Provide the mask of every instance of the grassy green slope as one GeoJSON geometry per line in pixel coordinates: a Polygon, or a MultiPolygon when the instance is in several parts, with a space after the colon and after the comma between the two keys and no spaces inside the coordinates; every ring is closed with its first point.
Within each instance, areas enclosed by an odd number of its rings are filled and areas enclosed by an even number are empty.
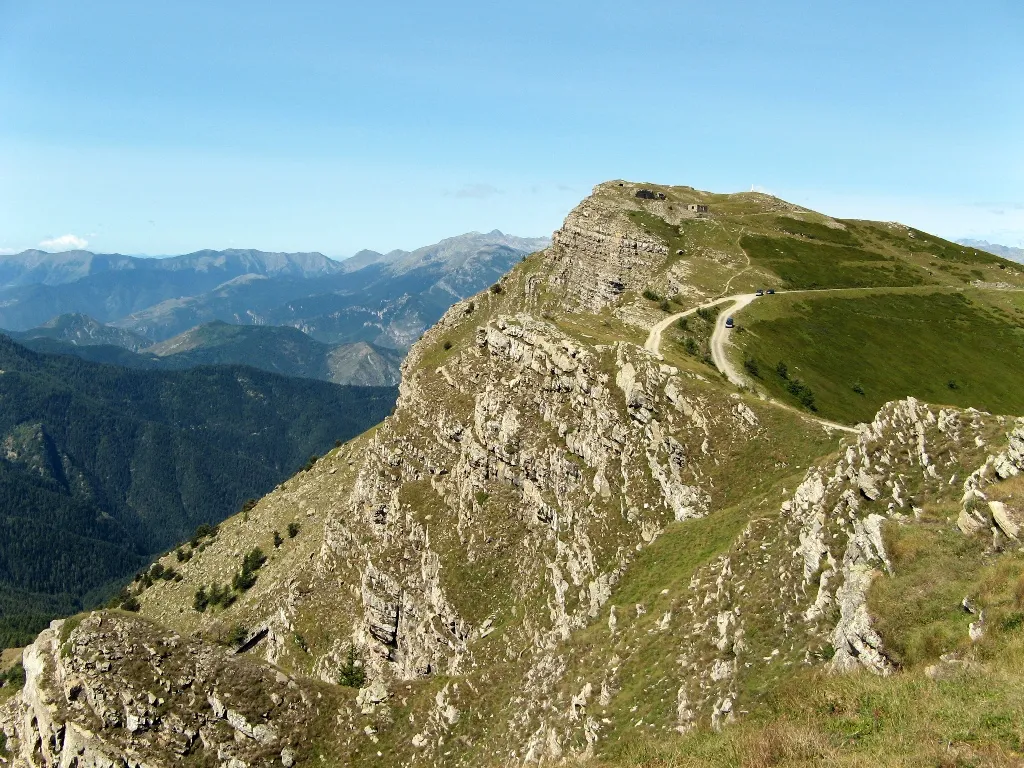
{"type": "Polygon", "coordinates": [[[830,226],[808,217],[774,216],[747,223],[747,231],[739,241],[753,264],[768,270],[779,277],[779,287],[792,290],[805,289],[903,286],[929,284],[962,284],[977,280],[1005,279],[1007,267],[1014,272],[1012,263],[987,253],[949,242],[920,231],[894,224],[862,221],[829,221],[830,226]]]}
{"type": "Polygon", "coordinates": [[[789,237],[774,237],[758,235],[743,235],[741,245],[755,264],[766,267],[778,275],[784,287],[791,289],[848,288],[854,287],[919,285],[925,282],[925,274],[895,257],[889,257],[871,250],[850,245],[841,245],[789,237]]]}
{"type": "MultiPolygon", "coordinates": [[[[902,670],[888,679],[869,674],[831,675],[819,670],[798,670],[766,687],[757,709],[719,732],[704,727],[687,734],[655,737],[635,730],[616,741],[595,766],[633,767],[802,766],[1019,766],[1024,752],[1024,689],[1020,684],[1024,660],[1024,554],[1019,549],[991,550],[984,538],[969,538],[950,528],[948,505],[927,505],[917,525],[887,523],[884,534],[894,573],[876,578],[869,594],[869,609],[889,655],[902,670]],[[968,639],[968,626],[984,611],[986,634],[975,644],[968,639]],[[961,603],[966,597],[974,613],[966,611],[961,603]],[[946,662],[952,651],[957,661],[946,662]]],[[[1009,502],[1024,491],[1024,478],[1017,477],[993,486],[990,496],[1009,502]]]]}
{"type": "MultiPolygon", "coordinates": [[[[798,404],[788,385],[799,378],[813,391],[820,416],[853,423],[870,419],[883,403],[911,395],[929,402],[969,406],[1000,413],[1024,413],[1024,314],[992,306],[986,292],[910,291],[778,295],[752,304],[739,319],[743,330],[734,337],[744,357],[756,361],[757,384],[779,400],[798,404]],[[788,379],[776,371],[780,362],[786,364],[788,379]]],[[[1024,306],[1024,294],[1003,294],[1000,300],[1024,306]]]]}
{"type": "Polygon", "coordinates": [[[643,209],[627,211],[628,220],[667,245],[669,254],[662,268],[666,270],[681,261],[688,266],[687,283],[711,293],[730,277],[733,292],[768,286],[789,290],[804,289],[938,285],[961,287],[974,281],[1021,283],[1020,265],[985,252],[951,242],[897,223],[833,219],[754,192],[726,195],[700,193],[688,188],[650,186],[668,196],[665,204],[630,200],[643,209]],[[671,224],[658,214],[696,200],[709,205],[708,216],[671,224]]]}

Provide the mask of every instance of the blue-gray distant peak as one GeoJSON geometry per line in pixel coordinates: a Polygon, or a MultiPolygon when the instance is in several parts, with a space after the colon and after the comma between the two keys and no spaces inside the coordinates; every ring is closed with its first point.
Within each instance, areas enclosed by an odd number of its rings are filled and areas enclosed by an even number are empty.
{"type": "Polygon", "coordinates": [[[955,241],[959,244],[978,249],[1005,258],[1022,263],[1024,263],[1024,248],[1007,246],[993,243],[983,240],[965,238],[955,241]]]}
{"type": "MultiPolygon", "coordinates": [[[[52,254],[34,250],[0,260],[0,327],[16,331],[36,329],[60,315],[83,315],[157,343],[217,319],[236,325],[292,326],[329,345],[364,341],[404,350],[454,302],[489,286],[526,254],[548,246],[548,238],[521,238],[494,230],[488,233],[471,232],[411,251],[395,250],[387,254],[367,249],[346,260],[333,260],[318,252],[302,253],[265,252],[253,249],[206,250],[159,259],[80,251],[52,254]]],[[[116,339],[89,324],[62,320],[62,339],[81,347],[102,338],[123,347],[139,346],[135,339],[116,339]]],[[[43,329],[37,334],[53,339],[55,329],[43,329]]]]}

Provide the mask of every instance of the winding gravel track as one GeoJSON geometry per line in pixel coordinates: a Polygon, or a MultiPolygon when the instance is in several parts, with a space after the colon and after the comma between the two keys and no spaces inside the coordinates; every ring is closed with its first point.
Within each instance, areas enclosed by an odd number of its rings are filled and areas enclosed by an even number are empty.
{"type": "Polygon", "coordinates": [[[727,319],[747,306],[756,299],[756,293],[738,295],[730,297],[735,302],[729,310],[720,313],[716,321],[715,327],[710,342],[710,346],[712,357],[717,368],[725,374],[729,381],[738,386],[745,386],[746,382],[730,361],[726,351],[726,340],[728,333],[726,326],[727,319]]]}
{"type": "MultiPolygon", "coordinates": [[[[700,309],[727,303],[733,304],[727,311],[721,312],[718,316],[710,342],[711,353],[715,366],[724,373],[730,382],[738,386],[744,387],[748,385],[729,359],[726,349],[728,330],[725,325],[728,318],[747,306],[758,297],[753,292],[722,297],[685,311],[673,314],[656,323],[651,329],[644,346],[650,352],[659,353],[663,331],[680,318],[696,313],[700,309]]],[[[788,410],[806,419],[816,422],[828,430],[837,430],[857,434],[859,429],[813,416],[786,404],[762,395],[763,399],[775,406],[788,410]]],[[[789,291],[793,293],[811,291],[789,291]]]]}
{"type": "MultiPolygon", "coordinates": [[[[685,311],[670,315],[657,323],[650,329],[649,335],[644,345],[645,349],[654,353],[659,353],[662,333],[667,328],[673,323],[679,319],[696,313],[700,309],[707,308],[736,299],[738,297],[732,296],[718,298],[685,311]]],[[[754,294],[748,294],[753,299],[754,294]]]]}
{"type": "MultiPolygon", "coordinates": [[[[711,355],[715,365],[735,386],[746,387],[750,385],[733,365],[726,351],[728,330],[725,326],[727,318],[734,315],[758,298],[754,292],[719,297],[691,309],[670,315],[652,326],[644,346],[650,352],[659,354],[663,331],[680,318],[696,313],[700,309],[731,302],[732,306],[718,316],[710,342],[711,355]]],[[[783,408],[822,425],[826,429],[857,433],[859,429],[816,417],[787,404],[778,401],[761,394],[762,399],[778,407],[783,408]]],[[[780,294],[859,291],[864,292],[870,291],[891,292],[893,287],[872,288],[841,288],[801,289],[777,292],[780,294]]],[[[733,279],[748,271],[751,267],[748,255],[747,266],[732,276],[726,285],[725,292],[730,288],[733,279]]],[[[1002,288],[1012,292],[1021,292],[1021,288],[1002,288]]]]}

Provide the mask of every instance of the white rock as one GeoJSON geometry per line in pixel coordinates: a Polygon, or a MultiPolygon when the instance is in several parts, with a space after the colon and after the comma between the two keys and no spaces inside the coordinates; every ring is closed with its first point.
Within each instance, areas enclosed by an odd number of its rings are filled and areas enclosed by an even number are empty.
{"type": "Polygon", "coordinates": [[[1010,518],[1008,509],[1004,503],[997,501],[989,501],[988,506],[994,521],[1004,534],[1013,540],[1017,540],[1020,532],[1019,526],[1010,518]]]}
{"type": "Polygon", "coordinates": [[[977,621],[970,623],[969,628],[969,636],[972,642],[976,642],[982,638],[985,632],[984,611],[982,611],[977,621]]]}

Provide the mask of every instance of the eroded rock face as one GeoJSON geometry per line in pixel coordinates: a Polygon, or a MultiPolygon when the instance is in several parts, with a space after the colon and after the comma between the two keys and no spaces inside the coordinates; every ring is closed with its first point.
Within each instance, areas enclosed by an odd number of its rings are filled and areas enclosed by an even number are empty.
{"type": "Polygon", "coordinates": [[[345,508],[328,526],[323,553],[325,573],[353,562],[359,567],[360,597],[366,623],[356,638],[367,648],[371,673],[390,679],[411,679],[438,672],[454,674],[474,663],[471,644],[494,623],[514,619],[516,604],[537,601],[546,606],[542,615],[523,617],[521,628],[505,630],[510,652],[551,648],[598,615],[623,569],[639,549],[656,538],[667,523],[705,515],[711,508],[711,489],[701,466],[733,441],[754,439],[761,429],[754,411],[692,392],[685,376],[634,344],[584,347],[548,322],[523,314],[499,317],[475,329],[475,346],[449,359],[435,371],[412,376],[403,383],[398,416],[377,431],[345,508]],[[490,612],[452,598],[451,569],[477,563],[502,579],[490,612]]]}
{"type": "MultiPolygon", "coordinates": [[[[428,714],[409,726],[407,765],[434,761],[480,693],[479,671],[495,658],[481,656],[478,643],[502,625],[501,658],[519,660],[508,710],[478,735],[504,743],[524,763],[589,755],[606,733],[598,710],[616,706],[626,663],[613,649],[629,647],[634,625],[661,637],[677,663],[670,690],[679,731],[703,721],[719,726],[739,716],[745,676],[798,665],[827,663],[837,672],[863,667],[882,675],[894,670],[867,611],[866,596],[872,580],[890,568],[882,528],[888,520],[910,524],[917,500],[954,481],[958,466],[981,466],[963,485],[976,494],[1009,450],[986,457],[980,447],[1007,433],[1010,450],[1020,427],[981,413],[932,409],[911,399],[889,404],[836,459],[810,468],[776,514],[756,515],[724,553],[696,571],[681,598],[646,625],[647,605],[606,606],[633,553],[688,510],[683,488],[697,489],[696,515],[710,509],[699,466],[722,438],[762,440],[757,413],[688,393],[687,379],[636,347],[581,348],[548,324],[525,317],[500,317],[479,329],[467,375],[409,382],[404,393],[402,429],[382,428],[363,460],[358,481],[332,520],[320,558],[327,578],[344,562],[358,614],[355,633],[338,639],[375,649],[367,664],[371,677],[355,701],[364,714],[386,714],[401,688],[395,683],[445,673],[450,681],[433,693],[428,714]],[[444,573],[460,559],[483,558],[480,546],[513,532],[522,537],[500,578],[518,606],[534,600],[539,612],[495,604],[475,613],[444,573]],[[607,652],[604,662],[582,674],[565,650],[582,627],[596,627],[609,636],[588,641],[607,652]],[[614,550],[601,549],[601,526],[608,527],[605,489],[619,510],[614,550]],[[467,405],[460,418],[432,388],[447,387],[467,405]],[[507,500],[496,523],[481,492],[507,500]],[[417,482],[425,495],[412,507],[404,492],[417,482]],[[435,514],[448,522],[444,529],[431,526],[435,514]]],[[[156,627],[136,616],[95,614],[73,629],[58,623],[25,652],[28,685],[0,714],[17,766],[159,765],[205,759],[229,767],[303,763],[303,731],[323,714],[305,685],[249,658],[156,627]]],[[[370,725],[356,735],[372,744],[378,732],[370,725]]]]}
{"type": "MultiPolygon", "coordinates": [[[[989,414],[932,408],[911,398],[886,405],[836,460],[811,468],[777,515],[755,516],[725,554],[698,570],[688,585],[685,598],[672,604],[656,624],[641,623],[632,639],[614,607],[610,613],[607,647],[622,647],[654,633],[666,633],[665,650],[673,645],[678,670],[674,695],[678,730],[685,731],[700,721],[719,726],[735,718],[745,676],[770,676],[799,665],[824,664],[838,673],[862,668],[884,676],[896,671],[868,613],[867,593],[874,578],[893,569],[884,544],[883,527],[886,523],[913,524],[916,503],[956,483],[958,467],[982,461],[991,468],[1001,463],[1005,451],[987,460],[979,448],[995,435],[1015,445],[1017,427],[989,414]]],[[[521,720],[532,727],[521,734],[536,760],[588,753],[604,726],[595,717],[581,723],[577,707],[552,707],[554,692],[567,680],[601,690],[608,705],[613,703],[623,660],[611,651],[597,676],[577,678],[579,670],[564,659],[547,665],[545,686],[538,686],[540,704],[521,720]]]]}
{"type": "Polygon", "coordinates": [[[569,303],[585,310],[597,311],[616,302],[628,288],[635,290],[643,286],[668,254],[667,245],[645,233],[626,216],[621,199],[612,201],[601,195],[599,186],[594,194],[574,209],[554,236],[550,256],[554,264],[552,280],[565,294],[569,303]]]}
{"type": "Polygon", "coordinates": [[[149,766],[196,762],[237,767],[273,764],[284,753],[297,754],[314,713],[309,694],[287,675],[218,647],[190,641],[135,616],[91,614],[73,628],[59,620],[23,652],[27,680],[23,691],[0,710],[0,726],[6,735],[14,766],[21,768],[51,766],[149,766]]]}
{"type": "Polygon", "coordinates": [[[1006,505],[998,501],[989,501],[984,490],[990,484],[1016,476],[1024,471],[1024,419],[1018,419],[1009,433],[1005,449],[994,455],[988,455],[982,464],[967,477],[963,485],[964,490],[956,526],[966,535],[972,535],[987,529],[992,530],[996,544],[1000,538],[1017,541],[1020,533],[1020,521],[1015,520],[1006,505]]]}

